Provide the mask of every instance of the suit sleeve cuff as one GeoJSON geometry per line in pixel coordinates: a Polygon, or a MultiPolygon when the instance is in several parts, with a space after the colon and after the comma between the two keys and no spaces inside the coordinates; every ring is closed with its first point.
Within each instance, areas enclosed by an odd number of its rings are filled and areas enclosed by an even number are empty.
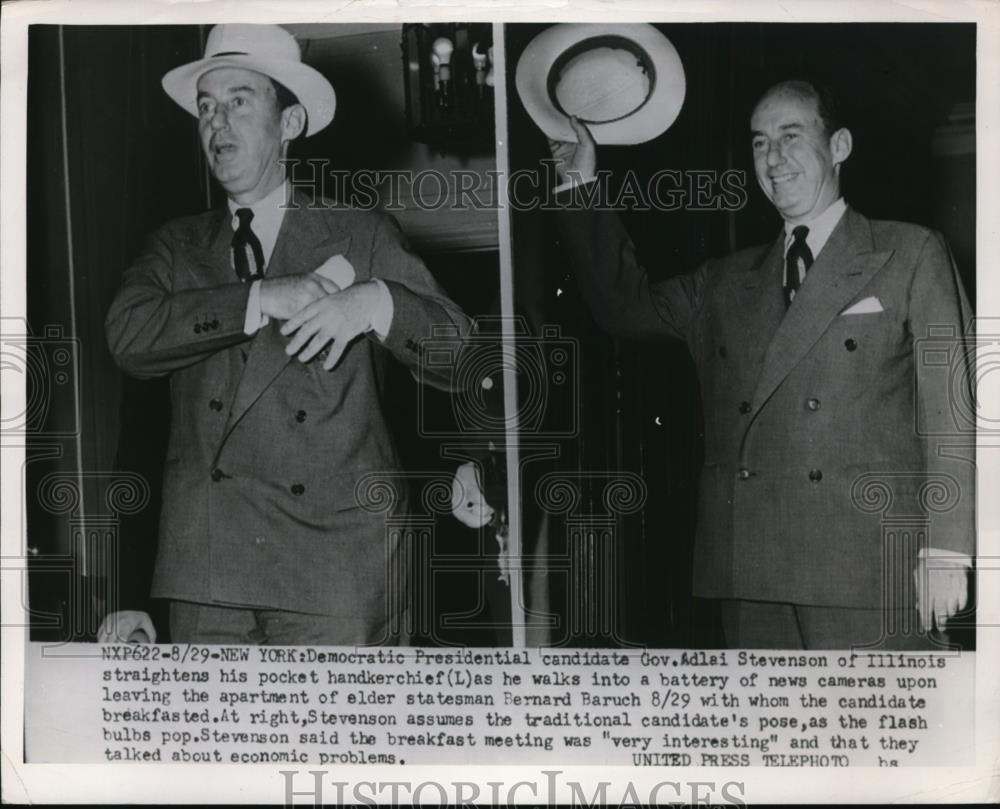
{"type": "Polygon", "coordinates": [[[552,193],[555,194],[575,187],[589,184],[596,180],[596,176],[585,176],[578,173],[574,176],[571,176],[565,181],[552,189],[552,193]]]}
{"type": "Polygon", "coordinates": [[[384,342],[389,334],[394,314],[394,305],[391,293],[385,283],[380,279],[372,279],[379,289],[379,298],[371,318],[370,327],[380,342],[384,342]]]}
{"type": "Polygon", "coordinates": [[[244,333],[248,335],[253,335],[261,328],[269,324],[269,317],[263,314],[261,310],[260,291],[261,280],[252,282],[248,298],[244,326],[244,333]]]}

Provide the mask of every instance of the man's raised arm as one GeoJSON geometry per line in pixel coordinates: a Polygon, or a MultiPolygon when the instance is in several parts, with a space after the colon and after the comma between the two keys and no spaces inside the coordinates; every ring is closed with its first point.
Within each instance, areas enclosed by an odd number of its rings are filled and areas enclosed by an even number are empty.
{"type": "Polygon", "coordinates": [[[672,338],[686,340],[694,317],[700,307],[705,278],[705,265],[695,272],[652,283],[638,260],[633,243],[616,213],[608,208],[600,196],[590,193],[588,186],[596,177],[596,145],[585,125],[575,119],[570,119],[579,144],[548,141],[561,183],[556,190],[558,204],[555,215],[562,243],[576,274],[581,292],[599,328],[615,336],[636,339],[672,338]]]}

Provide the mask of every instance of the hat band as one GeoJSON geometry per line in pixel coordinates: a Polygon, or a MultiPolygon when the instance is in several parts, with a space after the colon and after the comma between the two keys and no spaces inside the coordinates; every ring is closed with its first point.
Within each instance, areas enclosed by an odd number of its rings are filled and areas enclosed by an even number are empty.
{"type": "Polygon", "coordinates": [[[646,97],[641,104],[628,112],[615,118],[596,121],[580,118],[584,123],[601,124],[624,120],[634,114],[644,106],[654,94],[656,79],[656,71],[653,61],[646,50],[633,40],[625,37],[607,34],[581,40],[565,50],[556,58],[551,67],[547,79],[547,91],[551,103],[563,115],[570,117],[570,113],[563,108],[556,95],[556,88],[563,71],[569,62],[577,56],[587,51],[601,47],[624,50],[635,56],[649,80],[649,89],[646,97]]]}
{"type": "Polygon", "coordinates": [[[232,51],[227,52],[220,52],[212,54],[209,58],[215,58],[219,57],[239,55],[246,56],[250,54],[246,52],[232,51]]]}

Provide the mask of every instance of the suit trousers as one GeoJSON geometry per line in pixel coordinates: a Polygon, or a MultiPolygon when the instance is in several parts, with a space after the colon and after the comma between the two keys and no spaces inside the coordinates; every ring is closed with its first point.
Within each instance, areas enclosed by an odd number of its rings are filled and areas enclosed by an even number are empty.
{"type": "Polygon", "coordinates": [[[280,610],[233,607],[176,600],[170,602],[170,629],[172,643],[235,645],[261,645],[290,646],[299,645],[332,646],[401,645],[399,633],[393,635],[385,623],[280,610]]]}
{"type": "Polygon", "coordinates": [[[939,648],[930,634],[919,631],[916,611],[812,606],[786,603],[735,599],[721,599],[721,618],[726,648],[765,649],[842,649],[861,648],[873,651],[918,651],[939,648]]]}

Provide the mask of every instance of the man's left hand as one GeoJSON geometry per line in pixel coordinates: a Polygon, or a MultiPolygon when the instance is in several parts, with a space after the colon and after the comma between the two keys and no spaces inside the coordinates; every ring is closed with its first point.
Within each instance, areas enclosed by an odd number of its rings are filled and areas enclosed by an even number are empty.
{"type": "Polygon", "coordinates": [[[367,281],[323,297],[305,307],[289,319],[279,330],[285,337],[295,334],[286,347],[286,354],[297,355],[300,362],[308,362],[332,341],[329,353],[323,363],[324,370],[330,370],[336,365],[349,343],[371,328],[372,319],[381,294],[375,281],[367,281]]]}
{"type": "Polygon", "coordinates": [[[470,461],[459,466],[456,471],[452,483],[452,512],[457,520],[468,527],[475,528],[483,527],[493,519],[495,512],[493,508],[486,500],[481,484],[477,465],[470,461]]]}
{"type": "Polygon", "coordinates": [[[939,631],[944,631],[946,621],[966,607],[968,595],[967,586],[968,569],[964,558],[955,558],[948,556],[926,556],[922,554],[919,559],[914,574],[916,589],[916,603],[921,631],[930,631],[935,624],[939,631]]]}

